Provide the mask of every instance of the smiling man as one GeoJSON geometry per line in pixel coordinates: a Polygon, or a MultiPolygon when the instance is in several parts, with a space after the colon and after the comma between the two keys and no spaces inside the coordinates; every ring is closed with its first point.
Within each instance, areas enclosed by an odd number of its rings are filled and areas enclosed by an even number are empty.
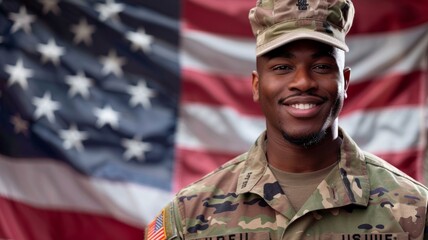
{"type": "Polygon", "coordinates": [[[337,162],[341,139],[338,135],[338,116],[343,105],[350,74],[350,69],[344,67],[344,52],[329,45],[316,41],[303,39],[295,41],[272,50],[262,55],[257,58],[257,71],[253,72],[253,99],[260,103],[267,120],[267,157],[270,165],[289,172],[306,172],[315,171],[337,162]]]}
{"type": "Polygon", "coordinates": [[[256,50],[257,70],[252,73],[252,83],[253,99],[260,104],[266,119],[266,129],[247,152],[235,158],[200,180],[181,190],[173,200],[147,228],[146,239],[231,239],[237,240],[323,239],[351,240],[427,239],[427,188],[381,159],[360,149],[338,124],[338,117],[346,98],[346,92],[351,75],[351,69],[345,66],[345,52],[349,50],[344,39],[352,24],[354,13],[353,3],[347,0],[259,0],[248,16],[257,41],[256,50]]]}

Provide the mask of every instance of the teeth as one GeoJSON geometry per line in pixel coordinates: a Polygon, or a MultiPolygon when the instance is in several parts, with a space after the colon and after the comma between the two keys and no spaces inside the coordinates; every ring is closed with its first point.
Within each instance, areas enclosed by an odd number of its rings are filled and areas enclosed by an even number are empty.
{"type": "Polygon", "coordinates": [[[316,104],[292,104],[291,107],[298,109],[304,110],[312,108],[316,106],[316,104]]]}

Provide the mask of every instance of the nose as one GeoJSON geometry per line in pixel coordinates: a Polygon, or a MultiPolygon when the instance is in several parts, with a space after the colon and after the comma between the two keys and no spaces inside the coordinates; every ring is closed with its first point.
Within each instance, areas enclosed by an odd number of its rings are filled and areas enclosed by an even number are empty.
{"type": "Polygon", "coordinates": [[[307,92],[312,91],[318,88],[318,84],[316,80],[312,77],[309,70],[303,67],[298,67],[296,70],[293,80],[293,81],[290,82],[289,87],[290,90],[297,90],[301,92],[307,92]]]}

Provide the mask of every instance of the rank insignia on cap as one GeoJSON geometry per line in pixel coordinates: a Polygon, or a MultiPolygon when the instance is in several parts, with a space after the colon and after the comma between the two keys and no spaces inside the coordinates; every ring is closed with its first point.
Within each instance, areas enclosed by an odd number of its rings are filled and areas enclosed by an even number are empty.
{"type": "Polygon", "coordinates": [[[309,5],[307,2],[307,0],[297,0],[297,2],[296,6],[298,6],[298,10],[306,10],[308,9],[308,5],[309,5]]]}
{"type": "Polygon", "coordinates": [[[165,218],[164,219],[165,214],[165,210],[162,210],[162,211],[147,227],[146,238],[144,239],[149,240],[166,240],[165,226],[164,222],[165,218]]]}

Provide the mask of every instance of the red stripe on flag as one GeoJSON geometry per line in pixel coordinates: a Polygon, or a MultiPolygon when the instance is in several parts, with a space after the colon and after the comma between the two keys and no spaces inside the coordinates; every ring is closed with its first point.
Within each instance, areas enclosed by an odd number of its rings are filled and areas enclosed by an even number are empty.
{"type": "Polygon", "coordinates": [[[249,24],[248,17],[249,9],[255,5],[256,1],[254,0],[232,0],[234,1],[226,0],[183,0],[183,7],[184,11],[183,16],[184,22],[183,27],[186,29],[191,29],[204,31],[232,36],[252,36],[251,28],[249,24]]]}
{"type": "Polygon", "coordinates": [[[59,210],[45,209],[38,208],[16,201],[2,197],[0,197],[0,239],[8,239],[55,240],[59,239],[64,240],[89,239],[130,239],[140,240],[144,235],[144,230],[136,227],[125,224],[112,218],[95,214],[68,211],[64,209],[59,210]]]}
{"type": "Polygon", "coordinates": [[[399,74],[376,77],[378,78],[350,85],[347,94],[348,97],[345,101],[344,108],[341,114],[344,115],[351,113],[353,111],[362,109],[367,110],[389,107],[394,107],[408,105],[417,105],[422,104],[426,101],[423,98],[424,94],[424,83],[426,76],[426,72],[417,71],[406,74],[399,74]]]}
{"type": "Polygon", "coordinates": [[[423,170],[424,163],[423,165],[424,159],[424,151],[420,149],[409,149],[403,152],[387,153],[374,153],[378,156],[392,164],[396,167],[410,176],[418,180],[419,181],[424,182],[424,178],[422,168],[423,170]]]}
{"type": "MultiPolygon", "coordinates": [[[[218,0],[214,1],[204,0],[183,0],[184,8],[184,21],[183,28],[209,32],[217,34],[233,36],[244,36],[253,37],[248,19],[248,13],[251,8],[255,6],[255,0],[218,0]]],[[[397,0],[392,3],[387,0],[381,1],[353,1],[356,11],[355,19],[350,34],[376,33],[396,31],[413,27],[428,22],[428,4],[422,0],[416,0],[412,1],[406,0],[397,0]]]]}
{"type": "MultiPolygon", "coordinates": [[[[424,104],[423,82],[426,77],[426,73],[421,71],[416,71],[408,74],[397,74],[385,76],[381,76],[356,83],[351,83],[347,92],[348,98],[346,99],[342,115],[346,115],[356,110],[368,110],[389,107],[413,105],[424,104]]],[[[188,69],[183,71],[183,91],[181,101],[184,102],[199,103],[217,106],[228,106],[245,115],[262,116],[259,104],[254,102],[251,95],[251,82],[250,77],[248,79],[240,79],[239,77],[204,73],[188,69]]]]}
{"type": "Polygon", "coordinates": [[[251,77],[245,78],[241,78],[234,76],[221,75],[205,73],[188,69],[184,69],[182,74],[183,78],[183,82],[182,87],[183,91],[181,101],[184,102],[201,103],[211,105],[232,107],[239,112],[248,115],[255,115],[259,116],[262,115],[259,105],[253,101],[251,94],[251,77]]]}
{"type": "Polygon", "coordinates": [[[396,0],[392,2],[388,0],[372,1],[366,1],[357,0],[353,1],[356,11],[356,13],[353,25],[349,34],[375,33],[396,31],[411,28],[428,22],[428,5],[425,0],[415,0],[411,1],[405,0],[396,0]]]}
{"type": "Polygon", "coordinates": [[[175,190],[180,189],[195,181],[211,171],[217,168],[228,161],[232,159],[242,153],[228,153],[210,152],[201,150],[199,151],[192,149],[185,149],[178,146],[176,160],[177,162],[175,172],[175,190]]]}

